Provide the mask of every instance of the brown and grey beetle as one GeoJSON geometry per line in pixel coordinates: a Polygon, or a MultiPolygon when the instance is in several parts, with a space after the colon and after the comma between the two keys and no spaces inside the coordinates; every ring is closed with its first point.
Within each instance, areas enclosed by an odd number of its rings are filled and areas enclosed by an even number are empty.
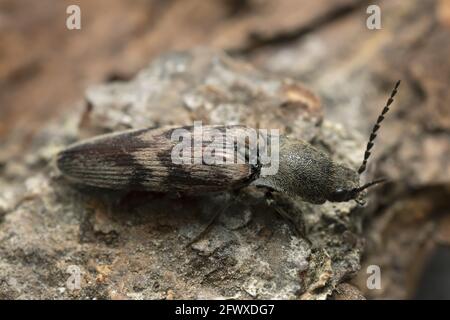
{"type": "MultiPolygon", "coordinates": [[[[234,164],[206,164],[202,162],[194,164],[177,164],[172,162],[171,153],[177,142],[171,139],[174,127],[166,128],[132,130],[100,136],[77,143],[60,152],[57,157],[57,165],[63,175],[75,182],[90,186],[119,190],[137,190],[194,194],[231,190],[250,185],[260,186],[291,196],[297,196],[310,203],[321,204],[328,200],[332,202],[342,202],[352,200],[362,202],[362,191],[385,180],[381,179],[360,185],[360,176],[364,171],[380,125],[389,109],[400,83],[398,81],[374,126],[368,142],[363,161],[358,171],[334,162],[328,155],[304,141],[280,136],[279,143],[278,172],[273,175],[259,175],[262,167],[259,161],[255,164],[246,163],[234,164]]],[[[202,130],[220,132],[233,140],[247,131],[244,126],[207,126],[202,130]]],[[[183,129],[194,135],[193,127],[184,127],[183,129]]]]}

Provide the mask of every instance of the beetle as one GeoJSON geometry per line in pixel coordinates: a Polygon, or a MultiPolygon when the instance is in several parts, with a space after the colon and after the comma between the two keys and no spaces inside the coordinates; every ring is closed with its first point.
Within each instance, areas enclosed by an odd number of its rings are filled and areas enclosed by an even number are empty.
{"type": "MultiPolygon", "coordinates": [[[[255,146],[241,137],[251,137],[252,129],[240,125],[222,126],[206,126],[198,133],[195,126],[136,129],[103,135],[81,141],[66,148],[57,154],[56,161],[58,169],[69,180],[78,184],[99,188],[126,191],[145,191],[196,195],[206,193],[238,190],[249,185],[265,188],[267,205],[274,205],[274,192],[291,197],[299,197],[304,201],[314,204],[322,204],[327,201],[334,202],[343,202],[354,200],[361,206],[364,202],[364,190],[385,181],[385,179],[377,179],[361,185],[360,177],[365,171],[380,125],[389,109],[398,90],[401,81],[397,81],[371,132],[361,165],[357,171],[333,161],[329,155],[302,140],[276,135],[277,143],[275,147],[258,143],[255,158],[255,146]],[[277,151],[276,164],[277,169],[274,174],[262,174],[268,163],[262,163],[263,153],[277,151]],[[182,147],[190,147],[194,144],[194,152],[189,148],[178,161],[180,156],[178,138],[184,135],[190,138],[182,147]],[[214,149],[214,160],[221,159],[226,161],[209,163],[202,155],[214,149]],[[205,136],[216,138],[204,140],[205,136]],[[236,141],[245,142],[238,145],[236,141]]],[[[304,225],[299,226],[282,207],[275,205],[275,210],[284,218],[293,225],[296,233],[309,242],[305,234],[304,225]]],[[[209,230],[218,216],[229,207],[230,202],[214,214],[202,232],[189,241],[188,246],[195,242],[209,230]]],[[[262,138],[271,138],[270,134],[262,138]]]]}
{"type": "MultiPolygon", "coordinates": [[[[321,204],[326,201],[337,202],[344,202],[352,200],[362,203],[363,191],[386,180],[379,179],[360,185],[360,176],[365,171],[380,125],[389,109],[400,84],[398,80],[372,130],[364,155],[362,164],[357,171],[333,161],[330,156],[302,140],[280,136],[279,146],[278,173],[270,175],[261,175],[262,166],[258,154],[256,164],[245,162],[229,164],[206,164],[202,161],[188,164],[173,163],[172,152],[177,143],[172,138],[175,131],[181,129],[191,134],[195,142],[202,137],[197,136],[193,127],[165,127],[154,129],[137,129],[103,135],[82,141],[70,146],[57,154],[57,166],[64,176],[74,182],[89,186],[118,190],[138,190],[160,192],[175,192],[183,194],[195,194],[233,190],[249,185],[265,188],[291,196],[298,196],[304,201],[315,204],[321,204]]],[[[230,138],[234,141],[250,129],[243,126],[206,126],[202,129],[207,133],[220,132],[226,140],[230,138]]],[[[212,145],[201,142],[201,152],[212,145]]],[[[248,157],[248,150],[238,153],[243,157],[248,157]]],[[[225,152],[222,157],[230,157],[225,152]]],[[[221,139],[216,146],[223,144],[221,139]]]]}

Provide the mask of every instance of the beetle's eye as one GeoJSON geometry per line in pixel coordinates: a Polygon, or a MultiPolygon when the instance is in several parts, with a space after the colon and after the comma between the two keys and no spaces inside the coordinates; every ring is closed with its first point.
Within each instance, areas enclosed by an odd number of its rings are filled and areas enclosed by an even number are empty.
{"type": "Polygon", "coordinates": [[[337,202],[342,201],[346,201],[347,199],[348,194],[347,190],[341,189],[336,189],[332,194],[332,201],[336,201],[337,202]]]}

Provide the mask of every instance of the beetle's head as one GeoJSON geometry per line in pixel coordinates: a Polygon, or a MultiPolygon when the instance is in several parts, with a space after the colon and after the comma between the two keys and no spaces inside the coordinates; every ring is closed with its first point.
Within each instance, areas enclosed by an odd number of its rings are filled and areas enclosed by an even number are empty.
{"type": "Polygon", "coordinates": [[[328,194],[327,200],[333,202],[345,202],[350,200],[354,200],[360,204],[364,204],[364,191],[368,188],[380,183],[385,182],[385,179],[378,179],[362,185],[359,184],[360,177],[358,173],[351,169],[341,165],[335,165],[333,172],[333,183],[331,189],[328,194]]]}

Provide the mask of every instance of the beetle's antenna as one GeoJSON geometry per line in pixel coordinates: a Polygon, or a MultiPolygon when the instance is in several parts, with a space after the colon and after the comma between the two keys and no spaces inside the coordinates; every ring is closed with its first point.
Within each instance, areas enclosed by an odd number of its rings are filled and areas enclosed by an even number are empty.
{"type": "Polygon", "coordinates": [[[377,136],[377,131],[379,130],[381,122],[385,119],[384,118],[385,114],[389,111],[389,106],[392,104],[394,96],[397,94],[399,85],[401,81],[399,79],[395,85],[395,86],[386,104],[378,118],[373,128],[368,142],[366,148],[363,161],[359,169],[358,170],[358,174],[362,174],[366,169],[367,162],[371,154],[371,150],[374,144],[374,142],[377,136]]]}
{"type": "Polygon", "coordinates": [[[354,189],[354,192],[359,193],[364,190],[375,185],[386,182],[388,180],[384,178],[379,178],[381,179],[377,179],[365,184],[362,186],[354,189]]]}

